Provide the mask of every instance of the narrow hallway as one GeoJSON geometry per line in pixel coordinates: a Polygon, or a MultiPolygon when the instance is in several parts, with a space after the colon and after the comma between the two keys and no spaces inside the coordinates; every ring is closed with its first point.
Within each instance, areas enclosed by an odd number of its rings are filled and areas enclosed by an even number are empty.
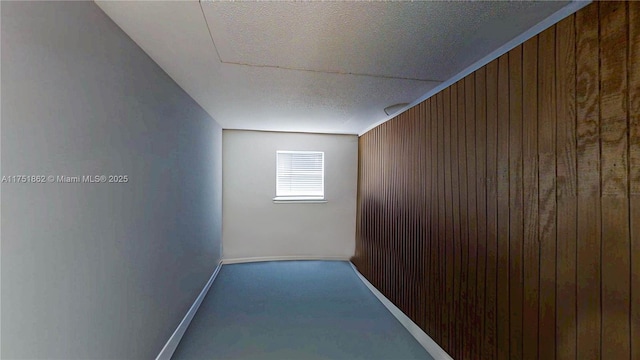
{"type": "Polygon", "coordinates": [[[432,359],[422,347],[357,277],[348,262],[334,261],[285,261],[281,262],[264,262],[224,265],[174,354],[173,359],[200,359],[207,358],[232,359],[432,359]]]}

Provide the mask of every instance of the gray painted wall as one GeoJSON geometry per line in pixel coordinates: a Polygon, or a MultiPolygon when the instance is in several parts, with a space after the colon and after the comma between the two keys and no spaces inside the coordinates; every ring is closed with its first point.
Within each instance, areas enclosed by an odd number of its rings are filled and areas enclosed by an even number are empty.
{"type": "Polygon", "coordinates": [[[223,135],[223,205],[224,218],[223,223],[223,255],[225,259],[285,257],[323,258],[348,258],[354,255],[355,241],[358,153],[358,137],[354,135],[342,135],[224,130],[223,135]],[[276,188],[276,150],[325,151],[325,196],[327,203],[320,204],[298,203],[277,204],[273,202],[276,188]]]}
{"type": "Polygon", "coordinates": [[[1,166],[2,175],[129,175],[127,184],[2,184],[1,315],[1,358],[149,359],[157,355],[209,278],[221,256],[221,234],[222,140],[220,127],[92,2],[2,2],[1,17],[1,166]]]}

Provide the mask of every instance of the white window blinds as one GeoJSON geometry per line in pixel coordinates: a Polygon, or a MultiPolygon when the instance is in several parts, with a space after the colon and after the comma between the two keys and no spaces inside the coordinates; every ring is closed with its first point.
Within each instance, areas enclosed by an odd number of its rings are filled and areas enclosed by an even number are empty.
{"type": "Polygon", "coordinates": [[[277,151],[276,197],[324,198],[324,152],[308,151],[277,151]]]}

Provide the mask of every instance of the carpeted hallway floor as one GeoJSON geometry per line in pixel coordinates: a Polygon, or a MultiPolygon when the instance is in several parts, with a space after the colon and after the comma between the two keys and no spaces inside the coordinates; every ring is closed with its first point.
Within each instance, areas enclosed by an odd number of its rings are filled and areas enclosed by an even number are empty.
{"type": "Polygon", "coordinates": [[[366,287],[352,270],[348,262],[330,261],[282,261],[224,265],[221,270],[175,352],[172,359],[276,359],[280,360],[329,359],[394,359],[433,359],[366,287]]]}

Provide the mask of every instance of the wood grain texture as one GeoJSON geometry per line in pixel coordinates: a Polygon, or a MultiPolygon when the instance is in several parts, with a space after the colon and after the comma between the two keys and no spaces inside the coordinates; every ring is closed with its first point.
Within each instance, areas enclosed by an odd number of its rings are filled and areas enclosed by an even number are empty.
{"type": "MultiPolygon", "coordinates": [[[[629,89],[628,93],[629,115],[629,140],[640,138],[640,2],[628,3],[629,32],[628,73],[629,89]]],[[[636,195],[640,195],[640,142],[634,141],[629,141],[629,159],[630,163],[629,168],[630,190],[631,194],[636,195]]]]}
{"type": "Polygon", "coordinates": [[[601,124],[600,132],[602,185],[602,358],[629,358],[630,354],[630,278],[628,176],[628,158],[627,135],[628,127],[626,94],[627,90],[627,32],[626,3],[618,2],[603,2],[598,4],[600,8],[600,70],[600,102],[601,124]]]}
{"type": "Polygon", "coordinates": [[[445,286],[443,290],[445,297],[445,304],[443,314],[443,341],[446,345],[447,350],[452,349],[451,336],[452,318],[451,320],[453,288],[453,203],[451,151],[452,147],[451,132],[451,87],[447,87],[443,92],[442,104],[443,108],[444,145],[445,191],[445,196],[444,200],[445,206],[445,236],[444,240],[445,262],[444,273],[445,271],[445,286]]]}
{"type": "Polygon", "coordinates": [[[498,59],[498,100],[497,149],[498,153],[497,160],[497,189],[498,211],[497,216],[498,244],[497,249],[498,253],[497,276],[497,359],[509,359],[510,353],[510,343],[509,338],[510,334],[509,283],[510,270],[509,263],[509,231],[510,227],[509,214],[509,130],[510,126],[509,109],[510,102],[509,83],[509,54],[505,54],[498,59]]]}
{"type": "Polygon", "coordinates": [[[465,112],[466,98],[464,81],[459,81],[456,85],[458,89],[458,99],[457,103],[458,111],[458,156],[459,154],[458,168],[460,180],[460,217],[461,221],[460,254],[461,261],[460,272],[460,295],[459,306],[456,312],[456,322],[458,338],[456,343],[457,350],[455,353],[456,358],[467,358],[468,354],[463,335],[466,329],[465,322],[459,320],[464,318],[467,304],[467,278],[468,270],[466,265],[468,262],[468,240],[469,236],[468,232],[467,193],[467,154],[466,150],[467,146],[466,141],[466,119],[465,112]]]}
{"type": "Polygon", "coordinates": [[[522,347],[523,307],[523,238],[524,234],[523,205],[523,174],[522,151],[523,132],[522,119],[523,110],[522,105],[523,98],[522,57],[522,46],[518,46],[509,52],[509,199],[509,295],[510,359],[519,359],[523,357],[522,347]]]}
{"type": "Polygon", "coordinates": [[[429,203],[429,195],[427,190],[430,186],[428,174],[428,165],[429,153],[426,139],[428,139],[428,120],[426,102],[419,104],[419,116],[418,120],[419,126],[419,139],[420,157],[419,161],[420,169],[418,176],[419,189],[417,208],[418,215],[417,220],[419,231],[416,239],[421,245],[421,252],[416,271],[418,278],[418,282],[421,287],[421,292],[416,303],[420,311],[416,319],[418,324],[422,329],[426,329],[428,325],[427,320],[427,307],[422,300],[429,298],[428,286],[429,278],[427,271],[427,266],[429,251],[429,221],[427,208],[429,203]]]}
{"type": "Polygon", "coordinates": [[[446,238],[446,206],[445,169],[445,150],[444,111],[443,100],[444,94],[441,92],[436,95],[436,111],[438,131],[438,209],[439,216],[438,229],[438,236],[437,240],[438,244],[438,291],[439,297],[437,318],[438,330],[438,339],[443,346],[447,346],[445,341],[446,337],[445,333],[446,331],[445,324],[446,314],[445,310],[446,304],[445,290],[446,286],[446,262],[445,244],[446,238]]]}
{"type": "Polygon", "coordinates": [[[459,167],[458,132],[458,87],[455,83],[451,88],[451,99],[450,103],[451,115],[450,132],[451,152],[452,192],[453,200],[452,204],[453,234],[452,250],[453,252],[453,272],[452,277],[453,281],[452,304],[450,315],[450,342],[451,352],[455,357],[459,336],[459,330],[456,320],[456,315],[459,308],[461,262],[460,219],[460,200],[459,167]]]}
{"type": "Polygon", "coordinates": [[[475,76],[472,74],[465,78],[465,103],[466,125],[466,146],[467,182],[467,201],[468,235],[467,282],[467,305],[465,311],[465,315],[466,323],[470,325],[465,329],[464,341],[469,345],[470,356],[475,357],[476,351],[473,345],[473,339],[477,335],[475,331],[474,312],[476,302],[475,297],[475,291],[477,276],[476,268],[477,252],[477,222],[476,201],[475,180],[476,176],[475,165],[475,114],[474,110],[475,104],[475,76]]]}
{"type": "Polygon", "coordinates": [[[539,299],[539,251],[538,228],[538,179],[537,136],[538,127],[537,102],[537,53],[538,45],[536,36],[523,45],[523,179],[524,217],[523,221],[524,233],[523,260],[523,359],[538,359],[538,321],[539,299]]]}
{"type": "Polygon", "coordinates": [[[598,6],[588,6],[576,15],[576,61],[577,83],[576,95],[577,129],[577,140],[578,228],[577,236],[580,241],[577,254],[577,358],[582,359],[600,359],[601,314],[600,310],[601,228],[600,184],[599,105],[599,33],[598,6]]]}
{"type": "Polygon", "coordinates": [[[497,322],[497,304],[496,300],[497,278],[497,207],[497,151],[498,83],[498,61],[494,60],[486,66],[487,102],[487,134],[486,138],[487,150],[486,168],[487,174],[487,249],[485,276],[485,324],[483,346],[483,358],[494,359],[497,354],[497,341],[496,336],[497,322]]]}
{"type": "Polygon", "coordinates": [[[575,17],[569,17],[556,24],[556,102],[557,108],[556,135],[556,149],[557,205],[556,221],[557,225],[556,310],[556,359],[576,359],[576,273],[577,227],[576,125],[575,99],[576,79],[575,70],[576,66],[575,51],[575,17]]]}
{"type": "Polygon", "coordinates": [[[475,335],[474,347],[478,356],[483,355],[482,340],[484,336],[485,292],[486,283],[485,281],[487,244],[486,241],[487,234],[486,197],[486,136],[487,131],[486,118],[487,109],[486,88],[486,68],[481,68],[475,74],[475,118],[476,122],[475,137],[476,180],[477,246],[477,268],[476,304],[474,311],[475,320],[477,323],[477,331],[475,335]]]}
{"type": "Polygon", "coordinates": [[[629,90],[628,95],[629,113],[629,162],[630,198],[630,229],[631,251],[631,305],[630,326],[631,348],[631,359],[640,359],[640,141],[636,141],[640,138],[640,2],[628,3],[629,33],[628,72],[629,90]]]}
{"type": "Polygon", "coordinates": [[[555,330],[556,308],[556,197],[556,128],[555,50],[555,26],[540,33],[538,41],[538,146],[539,168],[539,216],[540,268],[539,324],[539,357],[543,359],[554,359],[556,345],[555,330]]]}
{"type": "Polygon", "coordinates": [[[355,264],[368,279],[456,359],[640,359],[640,119],[640,2],[594,2],[432,97],[360,137],[355,264]]]}
{"type": "Polygon", "coordinates": [[[438,294],[437,287],[439,278],[437,273],[438,257],[439,256],[438,249],[438,209],[437,204],[438,198],[437,173],[438,175],[437,148],[437,140],[438,136],[437,129],[437,122],[435,98],[432,98],[427,101],[430,105],[431,141],[431,169],[430,173],[431,177],[431,201],[430,205],[431,219],[431,251],[430,262],[431,290],[432,296],[429,300],[431,308],[431,330],[430,334],[435,338],[437,335],[437,319],[436,315],[438,310],[437,305],[438,294]]]}

